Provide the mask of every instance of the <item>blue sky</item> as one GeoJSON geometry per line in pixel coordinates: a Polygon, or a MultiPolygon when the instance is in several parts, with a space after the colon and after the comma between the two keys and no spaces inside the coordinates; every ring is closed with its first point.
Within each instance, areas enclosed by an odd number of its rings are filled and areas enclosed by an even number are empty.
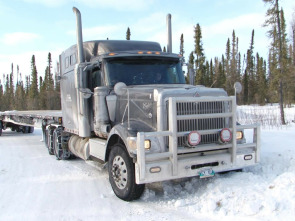
{"type": "MultiPolygon", "coordinates": [[[[148,40],[160,42],[162,47],[166,45],[166,13],[172,13],[173,53],[179,53],[180,34],[184,34],[185,55],[186,59],[194,48],[193,30],[197,23],[201,24],[203,39],[203,45],[207,59],[219,57],[224,53],[227,39],[231,38],[233,29],[235,29],[236,35],[239,39],[239,48],[242,56],[249,47],[252,29],[255,29],[255,42],[254,49],[266,58],[269,40],[266,36],[267,28],[262,28],[267,8],[261,0],[157,0],[0,0],[0,53],[1,81],[3,74],[11,73],[11,62],[20,66],[20,72],[24,75],[30,74],[30,63],[32,55],[36,55],[37,68],[39,75],[43,75],[45,70],[48,52],[51,52],[54,65],[58,59],[58,55],[67,48],[76,43],[75,28],[75,16],[72,10],[73,6],[78,7],[82,14],[84,40],[114,39],[125,39],[127,27],[131,27],[131,40],[148,40]]],[[[295,0],[280,0],[280,5],[284,8],[288,34],[290,34],[290,25],[292,14],[295,10],[295,0]]]]}

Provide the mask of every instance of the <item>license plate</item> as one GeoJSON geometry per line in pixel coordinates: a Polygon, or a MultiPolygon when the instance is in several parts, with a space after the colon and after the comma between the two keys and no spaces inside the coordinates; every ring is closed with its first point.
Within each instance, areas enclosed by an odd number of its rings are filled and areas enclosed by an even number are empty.
{"type": "Polygon", "coordinates": [[[199,173],[200,177],[200,178],[204,178],[211,177],[215,175],[215,172],[211,169],[207,169],[203,170],[199,173]]]}

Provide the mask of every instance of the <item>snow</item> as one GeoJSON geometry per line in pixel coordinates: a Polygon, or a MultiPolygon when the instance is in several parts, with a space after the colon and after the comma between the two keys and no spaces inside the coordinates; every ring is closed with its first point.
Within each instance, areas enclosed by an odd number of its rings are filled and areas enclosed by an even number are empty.
{"type": "Polygon", "coordinates": [[[261,145],[261,161],[258,165],[244,169],[240,172],[232,172],[224,174],[218,174],[211,178],[204,179],[194,178],[156,183],[147,185],[144,193],[140,200],[132,202],[124,202],[115,196],[108,181],[107,170],[99,169],[90,164],[78,159],[66,161],[57,161],[54,156],[50,156],[41,140],[41,130],[36,128],[34,134],[24,134],[5,130],[0,138],[0,220],[60,220],[64,221],[71,220],[135,220],[227,220],[293,220],[295,216],[295,146],[294,142],[295,124],[291,123],[286,127],[282,127],[262,130],[261,145]]]}

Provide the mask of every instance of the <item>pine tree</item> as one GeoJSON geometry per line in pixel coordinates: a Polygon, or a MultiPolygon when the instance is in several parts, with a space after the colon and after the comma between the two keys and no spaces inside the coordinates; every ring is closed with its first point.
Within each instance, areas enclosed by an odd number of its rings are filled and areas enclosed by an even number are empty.
{"type": "Polygon", "coordinates": [[[126,40],[130,40],[131,35],[130,28],[128,26],[126,33],[126,40]]]}
{"type": "Polygon", "coordinates": [[[257,103],[261,105],[265,105],[267,91],[266,78],[266,70],[264,67],[265,62],[264,61],[262,57],[261,58],[257,52],[256,56],[257,66],[256,64],[257,81],[257,85],[256,102],[257,103]]]}
{"type": "Polygon", "coordinates": [[[214,72],[213,67],[214,69],[213,64],[213,62],[211,58],[209,68],[209,74],[208,87],[213,87],[214,79],[214,72]]]}
{"type": "Polygon", "coordinates": [[[29,100],[28,104],[28,108],[33,110],[37,110],[39,109],[39,105],[38,96],[39,96],[38,89],[38,75],[35,61],[35,57],[33,54],[31,61],[31,82],[30,87],[28,93],[29,100]]]}
{"type": "Polygon", "coordinates": [[[194,56],[194,52],[192,51],[189,56],[188,71],[188,76],[186,82],[191,84],[195,84],[195,80],[194,65],[194,60],[195,60],[194,56]]]}
{"type": "Polygon", "coordinates": [[[55,104],[54,108],[55,110],[59,110],[61,109],[61,105],[60,90],[60,82],[59,77],[60,69],[59,69],[60,67],[58,61],[56,64],[57,69],[55,71],[55,87],[54,92],[55,90],[55,97],[54,95],[55,100],[55,104]]]}
{"type": "Polygon", "coordinates": [[[281,11],[279,9],[279,0],[262,0],[266,3],[270,3],[270,8],[268,9],[266,14],[267,18],[264,24],[264,26],[269,26],[271,27],[269,31],[268,32],[269,36],[272,37],[277,40],[277,43],[275,42],[277,46],[278,52],[278,63],[279,65],[277,66],[279,77],[279,81],[278,90],[280,107],[281,119],[282,124],[284,125],[286,124],[285,120],[284,111],[284,105],[283,84],[283,75],[285,70],[283,69],[285,68],[283,62],[283,47],[284,33],[282,33],[281,15],[281,11]],[[276,32],[278,33],[274,33],[274,30],[278,31],[276,32]]]}
{"type": "Polygon", "coordinates": [[[230,86],[230,76],[231,78],[230,67],[231,52],[230,45],[230,39],[228,38],[226,45],[226,49],[224,61],[224,67],[226,80],[225,85],[225,89],[228,93],[230,86]]]}
{"type": "Polygon", "coordinates": [[[8,94],[9,94],[8,96],[9,104],[8,108],[11,110],[15,109],[14,106],[14,67],[12,62],[11,67],[11,72],[9,76],[9,89],[8,94]]]}
{"type": "Polygon", "coordinates": [[[185,63],[185,59],[184,55],[185,51],[184,50],[184,39],[183,34],[181,34],[180,41],[180,50],[179,54],[182,56],[181,60],[182,64],[185,63]]]}
{"type": "Polygon", "coordinates": [[[248,93],[249,95],[249,89],[248,91],[249,83],[248,70],[246,69],[244,74],[243,77],[242,83],[243,87],[243,104],[249,104],[248,93]]]}
{"type": "Polygon", "coordinates": [[[203,51],[204,51],[203,47],[202,38],[201,28],[199,24],[197,24],[194,31],[195,33],[194,37],[195,47],[195,51],[194,51],[196,55],[195,66],[197,70],[196,73],[196,77],[195,82],[196,80],[196,85],[204,85],[205,81],[206,70],[205,63],[205,56],[203,51]]]}
{"type": "Polygon", "coordinates": [[[257,88],[256,81],[255,65],[254,48],[254,30],[252,30],[250,45],[249,49],[247,50],[246,65],[246,73],[245,71],[246,76],[244,76],[244,83],[248,83],[248,86],[244,85],[244,87],[247,87],[248,95],[244,94],[244,101],[247,101],[247,104],[251,104],[256,103],[255,100],[255,96],[257,88]]]}
{"type": "Polygon", "coordinates": [[[15,109],[18,110],[26,110],[26,96],[21,73],[19,73],[19,66],[17,66],[17,82],[15,94],[15,109]]]}

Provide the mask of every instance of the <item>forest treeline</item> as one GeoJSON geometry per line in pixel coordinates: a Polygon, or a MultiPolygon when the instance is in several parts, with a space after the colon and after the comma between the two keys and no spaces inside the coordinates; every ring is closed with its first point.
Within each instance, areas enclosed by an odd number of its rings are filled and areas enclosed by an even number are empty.
{"type": "MultiPolygon", "coordinates": [[[[249,35],[249,48],[243,55],[239,50],[239,39],[234,30],[233,30],[231,38],[228,39],[225,45],[225,53],[220,58],[216,57],[210,60],[206,59],[202,42],[202,37],[201,26],[197,24],[194,30],[194,35],[195,49],[190,53],[188,63],[195,70],[194,81],[196,85],[204,85],[208,87],[213,87],[224,88],[230,96],[234,94],[234,84],[237,80],[242,83],[243,89],[242,93],[238,97],[238,104],[258,104],[263,105],[266,103],[280,103],[280,96],[283,96],[284,105],[288,105],[295,102],[295,18],[293,18],[292,25],[292,36],[288,38],[283,8],[279,8],[278,0],[264,0],[269,6],[266,15],[266,19],[264,25],[270,29],[267,34],[271,41],[269,48],[268,58],[261,57],[258,52],[255,54],[255,29],[249,35]]],[[[183,54],[183,34],[180,39],[180,53],[183,54]]]]}
{"type": "MultiPolygon", "coordinates": [[[[225,53],[220,57],[216,57],[209,60],[205,57],[205,50],[203,46],[201,26],[198,23],[194,28],[194,35],[195,49],[189,54],[188,61],[189,66],[194,69],[193,81],[195,85],[204,85],[208,87],[213,87],[224,88],[230,96],[234,94],[234,83],[238,81],[242,83],[243,88],[242,93],[238,95],[238,104],[256,104],[263,105],[267,103],[280,103],[282,118],[283,116],[283,105],[289,105],[295,102],[295,17],[291,23],[291,36],[287,36],[286,23],[283,8],[279,8],[279,0],[263,0],[268,7],[264,24],[269,30],[267,34],[271,41],[267,58],[261,57],[257,51],[255,54],[255,29],[249,35],[249,49],[242,54],[239,49],[239,39],[234,29],[231,36],[225,43],[225,53]]],[[[48,57],[48,64],[45,71],[44,78],[38,76],[34,54],[31,60],[31,76],[26,76],[24,82],[17,66],[16,74],[12,63],[10,74],[4,74],[2,81],[0,79],[0,111],[13,110],[60,109],[60,87],[57,78],[57,73],[52,73],[52,64],[51,55],[49,52],[48,57]],[[14,82],[15,76],[17,76],[16,85],[14,82]]],[[[180,54],[184,56],[184,35],[180,36],[180,54]]],[[[131,33],[129,26],[126,33],[126,39],[130,41],[131,33]]]]}
{"type": "Polygon", "coordinates": [[[0,79],[0,111],[13,110],[61,110],[60,97],[60,87],[59,82],[57,79],[57,72],[53,77],[52,66],[52,62],[51,53],[48,53],[48,63],[44,75],[44,79],[40,76],[38,79],[38,74],[36,64],[35,56],[33,54],[31,61],[31,76],[25,76],[25,81],[23,81],[22,76],[19,70],[19,66],[16,67],[16,74],[13,63],[11,66],[11,73],[3,76],[4,85],[3,86],[0,79]],[[16,83],[14,83],[15,77],[16,75],[16,83]]]}

